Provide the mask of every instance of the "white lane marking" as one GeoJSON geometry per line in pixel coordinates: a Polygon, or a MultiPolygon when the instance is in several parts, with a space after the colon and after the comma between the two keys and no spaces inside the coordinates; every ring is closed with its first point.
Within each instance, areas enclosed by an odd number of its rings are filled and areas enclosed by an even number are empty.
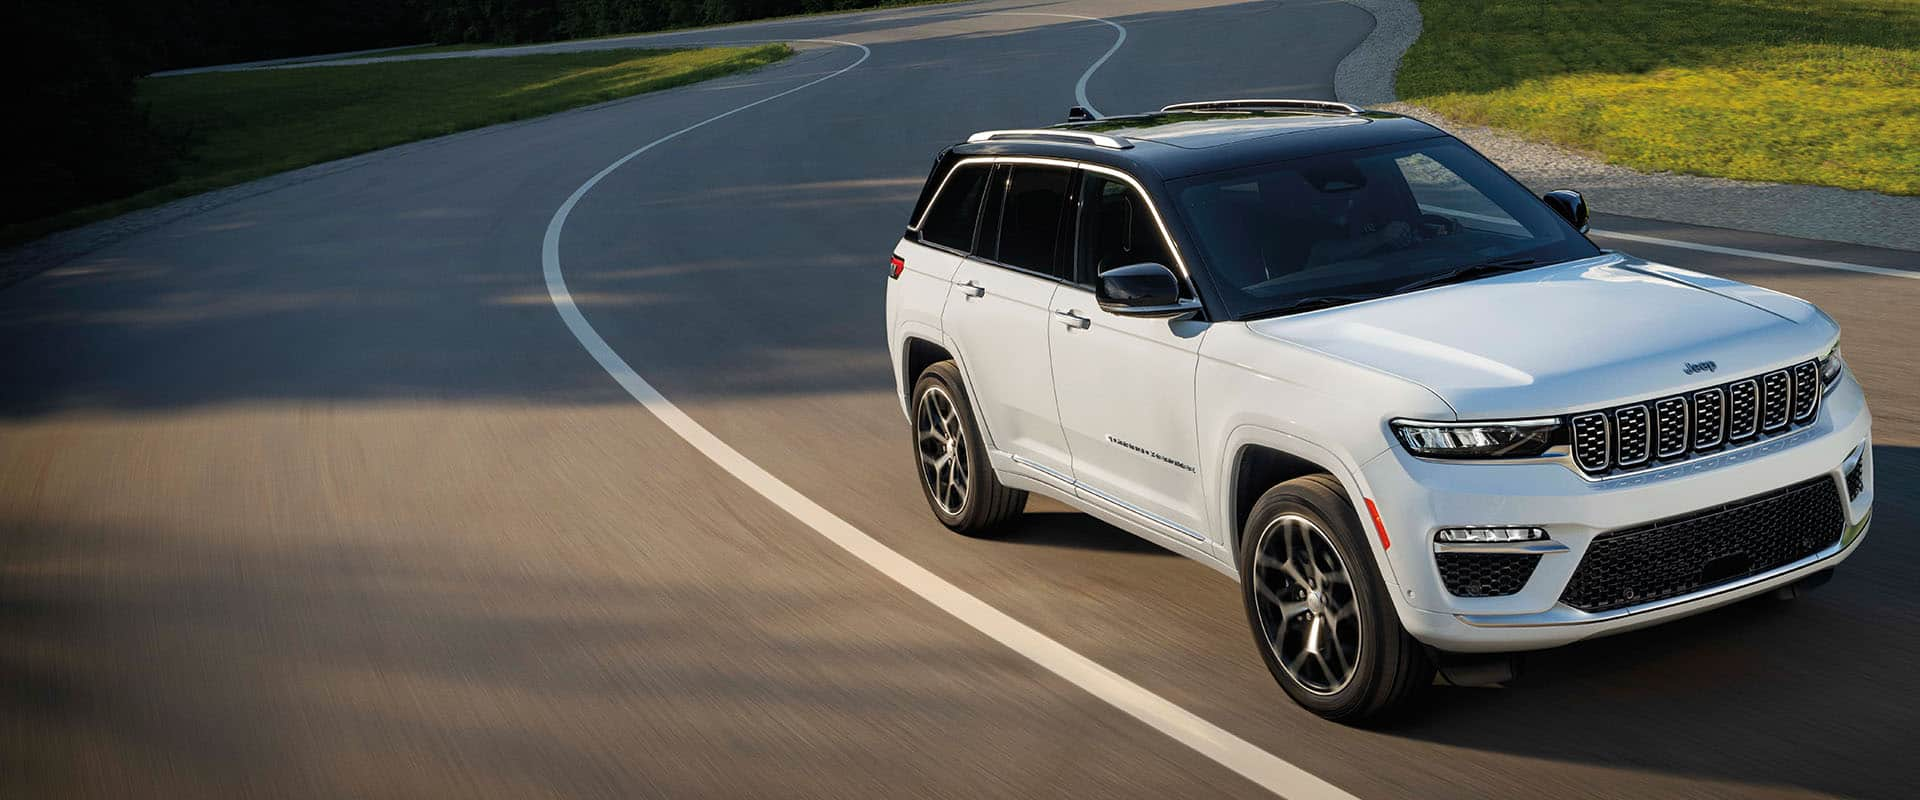
{"type": "Polygon", "coordinates": [[[551,301],[578,342],[628,394],[701,453],[751,489],[892,580],[980,632],[1116,708],[1276,794],[1299,800],[1356,800],[1350,794],[1211,723],[1016,620],[891,549],[818,504],[741,454],[683,412],[636,372],[589,324],[567,289],[559,254],[560,235],[572,210],[595,185],[634,158],[684,134],[737,113],[831,79],[864,63],[871,54],[863,45],[835,40],[791,39],[859,48],[861,58],[839,71],[717,115],[661,137],[625,155],[588,179],[563,202],[549,222],[542,245],[543,273],[551,301]]]}
{"type": "Polygon", "coordinates": [[[1014,15],[1051,17],[1084,20],[1102,23],[1115,29],[1117,33],[1116,39],[1112,46],[1083,72],[1076,83],[1075,92],[1077,104],[1096,116],[1100,115],[1097,109],[1087,97],[1087,87],[1090,79],[1121,47],[1127,39],[1127,29],[1118,23],[1102,18],[1071,14],[1036,12],[985,12],[992,15],[1014,15]]]}
{"type": "Polygon", "coordinates": [[[1798,265],[1908,279],[1920,280],[1920,271],[1905,270],[1868,265],[1705,244],[1613,231],[1595,229],[1590,232],[1594,235],[1661,246],[1771,261],[1798,265]]]}

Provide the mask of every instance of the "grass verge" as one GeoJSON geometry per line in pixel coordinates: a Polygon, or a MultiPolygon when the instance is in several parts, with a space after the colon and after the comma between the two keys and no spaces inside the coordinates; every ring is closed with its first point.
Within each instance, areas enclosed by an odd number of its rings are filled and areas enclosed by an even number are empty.
{"type": "Polygon", "coordinates": [[[1899,0],[1420,0],[1424,32],[1405,58],[1398,80],[1399,96],[1458,120],[1490,125],[1601,155],[1609,161],[1642,170],[1825,185],[1920,196],[1920,1],[1899,0]]]}
{"type": "Polygon", "coordinates": [[[459,58],[344,66],[209,73],[141,80],[138,93],[158,129],[187,143],[173,166],[174,180],[135,195],[0,229],[0,242],[15,243],[74,226],[293,169],[413,141],[696,82],[774,63],[792,54],[788,45],[775,44],[750,47],[667,50],[611,50],[509,57],[459,58]]]}

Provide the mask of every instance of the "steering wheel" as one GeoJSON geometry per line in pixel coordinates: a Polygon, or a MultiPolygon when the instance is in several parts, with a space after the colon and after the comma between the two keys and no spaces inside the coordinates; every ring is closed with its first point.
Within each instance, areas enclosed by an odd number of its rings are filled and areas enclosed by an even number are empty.
{"type": "Polygon", "coordinates": [[[1459,222],[1452,218],[1436,214],[1422,213],[1418,219],[1417,231],[1421,238],[1430,239],[1453,235],[1459,232],[1461,226],[1459,222]]]}

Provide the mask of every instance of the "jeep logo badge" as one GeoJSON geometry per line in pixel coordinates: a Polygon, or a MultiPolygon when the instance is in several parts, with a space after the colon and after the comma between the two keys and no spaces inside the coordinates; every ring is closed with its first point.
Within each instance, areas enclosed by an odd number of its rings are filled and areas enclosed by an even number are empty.
{"type": "Polygon", "coordinates": [[[1691,375],[1703,372],[1713,373],[1717,368],[1715,361],[1707,361],[1686,363],[1683,370],[1685,374],[1691,375]]]}

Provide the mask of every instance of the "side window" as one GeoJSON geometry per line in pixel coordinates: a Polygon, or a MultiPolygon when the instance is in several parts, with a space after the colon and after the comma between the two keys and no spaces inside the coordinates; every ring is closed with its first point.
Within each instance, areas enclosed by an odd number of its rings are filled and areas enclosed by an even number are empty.
{"type": "Polygon", "coordinates": [[[1108,176],[1089,173],[1084,176],[1081,192],[1079,244],[1080,282],[1089,283],[1100,273],[1116,267],[1149,262],[1174,267],[1172,257],[1145,201],[1129,185],[1108,176]]]}
{"type": "Polygon", "coordinates": [[[965,252],[972,250],[980,201],[986,187],[989,167],[983,164],[962,166],[953,171],[939,191],[921,226],[921,237],[925,241],[965,252]]]}
{"type": "Polygon", "coordinates": [[[1067,230],[1064,224],[1068,208],[1067,200],[1072,171],[1064,168],[1028,165],[1013,165],[1006,171],[1007,179],[1004,198],[1001,203],[997,241],[991,249],[984,240],[980,248],[982,254],[1004,264],[1062,278],[1069,277],[1068,259],[1062,258],[1060,244],[1067,230]]]}

